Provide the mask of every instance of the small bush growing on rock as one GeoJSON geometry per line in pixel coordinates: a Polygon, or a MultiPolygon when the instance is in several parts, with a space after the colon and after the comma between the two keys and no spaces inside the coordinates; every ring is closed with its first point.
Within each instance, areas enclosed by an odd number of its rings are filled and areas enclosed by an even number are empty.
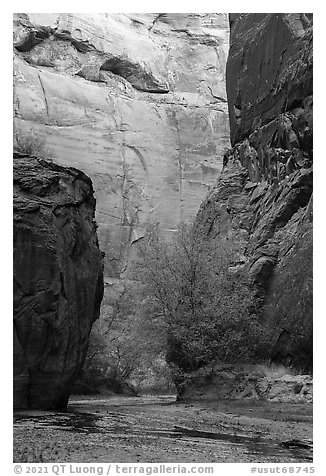
{"type": "Polygon", "coordinates": [[[46,146],[46,142],[44,137],[37,135],[35,131],[31,130],[27,131],[23,131],[22,129],[16,128],[14,134],[14,150],[20,153],[41,158],[49,159],[51,157],[51,153],[50,149],[46,146]]]}

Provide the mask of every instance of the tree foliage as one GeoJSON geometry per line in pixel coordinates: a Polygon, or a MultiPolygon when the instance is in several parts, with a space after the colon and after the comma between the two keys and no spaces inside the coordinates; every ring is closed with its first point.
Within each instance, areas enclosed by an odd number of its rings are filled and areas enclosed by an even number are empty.
{"type": "Polygon", "coordinates": [[[111,390],[118,393],[133,392],[132,386],[136,391],[146,386],[151,387],[169,386],[171,381],[165,360],[165,339],[158,323],[149,316],[149,308],[145,298],[143,302],[143,287],[136,282],[125,279],[124,281],[117,280],[106,293],[101,309],[101,315],[99,319],[94,325],[90,336],[88,352],[80,380],[83,384],[76,387],[79,392],[83,390],[89,393],[100,391],[111,390]]]}
{"type": "Polygon", "coordinates": [[[203,239],[193,228],[182,225],[174,239],[168,242],[163,239],[157,227],[152,227],[139,248],[138,260],[134,270],[134,276],[142,283],[147,294],[147,302],[150,307],[154,319],[160,319],[165,323],[167,339],[167,360],[185,371],[191,371],[215,360],[232,363],[262,360],[267,356],[267,332],[260,323],[256,314],[250,290],[237,274],[230,270],[232,264],[235,259],[236,251],[231,244],[220,246],[203,239]]]}
{"type": "Polygon", "coordinates": [[[118,280],[104,301],[100,318],[93,328],[90,347],[83,374],[102,382],[106,381],[108,386],[119,391],[126,384],[132,383],[138,387],[155,379],[160,380],[167,388],[172,377],[175,383],[187,373],[214,362],[234,363],[261,362],[269,356],[268,333],[259,320],[250,289],[234,270],[237,253],[236,247],[231,243],[218,244],[204,239],[194,228],[183,225],[171,240],[164,239],[158,226],[150,226],[145,237],[137,243],[137,256],[129,268],[128,279],[118,280]]]}

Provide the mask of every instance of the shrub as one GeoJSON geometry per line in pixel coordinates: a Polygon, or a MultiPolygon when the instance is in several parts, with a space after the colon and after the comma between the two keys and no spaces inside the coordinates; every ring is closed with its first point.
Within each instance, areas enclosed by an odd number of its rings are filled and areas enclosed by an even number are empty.
{"type": "Polygon", "coordinates": [[[46,146],[46,142],[44,137],[37,135],[35,131],[31,130],[27,131],[23,131],[22,129],[16,128],[14,134],[14,150],[20,153],[47,159],[51,158],[51,153],[50,149],[46,146]]]}

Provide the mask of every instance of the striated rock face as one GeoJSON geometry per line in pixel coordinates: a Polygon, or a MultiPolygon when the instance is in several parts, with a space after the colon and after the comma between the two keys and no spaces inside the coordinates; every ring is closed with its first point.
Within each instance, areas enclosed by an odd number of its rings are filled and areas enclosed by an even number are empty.
{"type": "Polygon", "coordinates": [[[232,264],[231,270],[248,277],[262,312],[262,318],[272,331],[272,360],[307,370],[312,370],[312,124],[312,16],[308,14],[230,14],[230,51],[227,66],[227,89],[230,117],[232,148],[224,157],[224,166],[221,176],[202,204],[197,217],[197,224],[201,231],[211,239],[230,241],[238,250],[238,260],[232,264]]]}
{"type": "Polygon", "coordinates": [[[14,406],[20,408],[27,407],[49,409],[66,407],[72,386],[84,360],[92,324],[98,316],[103,293],[103,257],[99,249],[94,218],[95,202],[91,180],[85,174],[74,168],[65,168],[44,160],[33,157],[15,154],[14,159],[14,406]]]}
{"type": "Polygon", "coordinates": [[[159,221],[167,231],[174,229],[180,221],[193,218],[209,186],[216,180],[222,165],[218,159],[229,146],[229,126],[225,88],[225,66],[228,47],[229,24],[226,14],[64,14],[16,14],[14,24],[15,66],[15,123],[17,130],[33,130],[36,135],[45,137],[57,163],[76,166],[92,177],[97,200],[97,221],[99,225],[99,241],[113,270],[114,260],[123,258],[128,245],[142,236],[144,224],[149,221],[159,221]],[[116,243],[115,250],[110,248],[110,243],[116,243]]]}
{"type": "MultiPolygon", "coordinates": [[[[281,119],[280,114],[285,113],[290,114],[299,108],[304,109],[309,113],[309,106],[305,108],[305,104],[312,93],[312,14],[230,14],[230,30],[231,38],[229,56],[227,66],[227,87],[231,132],[231,140],[233,145],[249,136],[253,132],[260,129],[268,124],[272,128],[275,119],[281,119]]],[[[312,147],[311,134],[305,133],[304,127],[300,128],[297,120],[286,117],[283,131],[284,135],[283,140],[289,143],[306,141],[308,150],[312,147]],[[295,130],[295,135],[290,132],[290,125],[301,130],[302,136],[295,130]]]]}

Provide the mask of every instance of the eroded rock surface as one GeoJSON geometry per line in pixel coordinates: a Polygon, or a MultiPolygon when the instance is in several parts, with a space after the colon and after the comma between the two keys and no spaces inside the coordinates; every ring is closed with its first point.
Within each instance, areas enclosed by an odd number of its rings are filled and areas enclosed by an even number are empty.
{"type": "Polygon", "coordinates": [[[97,200],[97,216],[100,243],[113,272],[114,264],[128,255],[128,245],[142,236],[144,224],[151,220],[160,222],[166,231],[176,228],[179,222],[193,218],[208,188],[216,179],[222,166],[220,158],[229,146],[229,127],[225,86],[225,67],[228,45],[229,26],[226,14],[64,14],[16,14],[14,24],[15,66],[15,123],[17,129],[33,130],[36,135],[46,137],[47,146],[51,148],[57,163],[79,167],[92,178],[97,200]]]}
{"type": "Polygon", "coordinates": [[[262,312],[262,319],[271,330],[271,357],[273,361],[308,370],[312,369],[312,132],[312,16],[308,14],[239,14],[230,16],[231,31],[230,42],[230,52],[227,65],[227,88],[230,117],[232,148],[224,157],[224,166],[221,176],[202,204],[197,217],[197,224],[201,232],[211,239],[231,243],[238,251],[237,259],[231,267],[231,271],[248,277],[262,312]]]}
{"type": "Polygon", "coordinates": [[[179,401],[196,400],[221,400],[225,399],[240,400],[252,400],[279,403],[312,403],[313,399],[313,383],[311,375],[296,375],[289,373],[289,369],[254,365],[234,365],[221,364],[203,368],[189,375],[187,379],[179,389],[178,396],[179,401]]]}
{"type": "Polygon", "coordinates": [[[231,132],[232,145],[247,137],[253,132],[268,124],[271,128],[275,119],[284,119],[284,140],[299,142],[303,138],[298,134],[287,134],[290,125],[296,126],[297,121],[293,121],[291,117],[281,117],[282,113],[294,114],[298,108],[310,110],[304,106],[312,91],[312,14],[297,13],[281,14],[230,14],[230,31],[231,37],[229,54],[227,66],[227,87],[231,132]]]}
{"type": "Polygon", "coordinates": [[[92,324],[98,316],[103,293],[103,257],[98,245],[95,220],[95,202],[91,180],[85,174],[74,168],[65,168],[47,161],[33,157],[15,154],[14,159],[14,406],[20,408],[27,407],[49,409],[65,407],[73,384],[84,360],[87,349],[88,339],[92,324]]]}

